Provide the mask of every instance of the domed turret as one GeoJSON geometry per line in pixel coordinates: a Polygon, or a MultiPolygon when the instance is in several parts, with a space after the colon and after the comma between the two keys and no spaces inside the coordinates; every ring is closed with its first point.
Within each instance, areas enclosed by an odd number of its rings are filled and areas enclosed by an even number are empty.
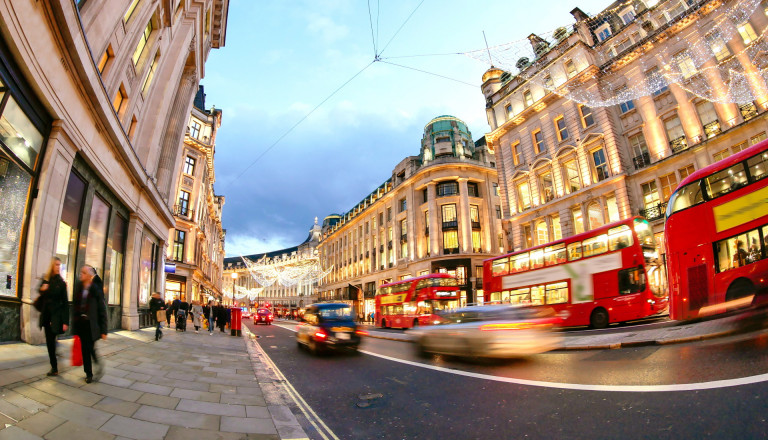
{"type": "Polygon", "coordinates": [[[442,115],[431,120],[425,127],[422,142],[422,146],[421,157],[422,163],[426,163],[438,157],[445,156],[462,157],[473,158],[475,148],[471,133],[465,123],[461,120],[453,116],[447,115],[442,115]]]}

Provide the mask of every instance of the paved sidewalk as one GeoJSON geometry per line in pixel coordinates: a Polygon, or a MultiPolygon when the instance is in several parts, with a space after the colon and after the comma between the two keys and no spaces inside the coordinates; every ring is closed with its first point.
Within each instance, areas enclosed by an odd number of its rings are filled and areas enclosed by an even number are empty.
{"type": "Polygon", "coordinates": [[[111,332],[107,340],[97,342],[97,352],[106,366],[105,375],[99,382],[85,384],[82,367],[69,367],[72,339],[59,342],[59,376],[50,378],[44,375],[50,368],[45,347],[18,343],[0,345],[0,440],[59,439],[255,439],[301,439],[307,436],[271,382],[257,377],[256,372],[263,372],[262,361],[248,337],[233,337],[228,334],[187,331],[182,333],[166,327],[162,341],[154,342],[154,329],[111,332]]]}
{"type": "MultiPolygon", "coordinates": [[[[602,333],[598,330],[591,334],[569,335],[567,331],[563,333],[564,339],[561,349],[570,350],[613,349],[650,345],[661,345],[690,342],[698,340],[716,338],[734,334],[740,331],[736,323],[740,316],[729,316],[705,321],[647,329],[641,327],[635,328],[627,326],[625,331],[620,332],[602,333]]],[[[389,332],[377,330],[371,326],[364,326],[369,337],[399,341],[412,342],[412,336],[406,333],[389,332]]]]}

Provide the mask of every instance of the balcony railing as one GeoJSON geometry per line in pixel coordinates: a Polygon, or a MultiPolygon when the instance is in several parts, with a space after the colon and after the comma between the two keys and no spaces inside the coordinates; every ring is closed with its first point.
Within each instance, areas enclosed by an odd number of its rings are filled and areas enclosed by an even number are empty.
{"type": "Polygon", "coordinates": [[[663,218],[665,214],[667,206],[667,202],[663,202],[651,206],[644,209],[639,210],[639,214],[645,218],[650,221],[658,220],[663,218]]]}
{"type": "Polygon", "coordinates": [[[705,135],[707,139],[714,137],[720,133],[721,133],[721,127],[719,121],[715,120],[704,125],[703,127],[705,135]]]}
{"type": "Polygon", "coordinates": [[[459,248],[451,248],[445,249],[444,247],[443,252],[443,254],[447,255],[452,254],[458,254],[459,252],[459,248]]]}
{"type": "Polygon", "coordinates": [[[669,142],[671,149],[674,153],[678,153],[683,151],[688,148],[687,141],[685,135],[684,135],[672,140],[669,142]]]}
{"type": "Polygon", "coordinates": [[[452,221],[443,221],[442,224],[442,229],[444,230],[449,229],[458,229],[458,222],[459,221],[456,220],[452,221]]]}
{"type": "Polygon", "coordinates": [[[643,153],[633,158],[633,164],[636,170],[638,170],[648,166],[651,164],[651,160],[649,152],[643,152],[643,153]]]}
{"type": "Polygon", "coordinates": [[[481,223],[478,221],[472,221],[471,224],[471,228],[474,229],[481,229],[481,223]]]}
{"type": "Polygon", "coordinates": [[[745,121],[747,121],[753,118],[758,115],[758,111],[754,103],[750,102],[749,103],[743,104],[739,106],[740,111],[745,121]]]}

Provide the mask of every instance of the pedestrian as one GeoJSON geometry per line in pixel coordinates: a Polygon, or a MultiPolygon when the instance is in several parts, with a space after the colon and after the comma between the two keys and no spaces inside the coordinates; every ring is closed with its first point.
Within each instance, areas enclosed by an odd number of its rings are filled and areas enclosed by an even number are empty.
{"type": "Polygon", "coordinates": [[[370,322],[373,323],[375,322],[375,313],[376,312],[372,311],[370,313],[370,322]]]}
{"type": "Polygon", "coordinates": [[[221,302],[217,302],[216,311],[216,321],[217,325],[222,333],[226,332],[225,331],[225,327],[227,323],[227,318],[228,312],[226,308],[221,305],[221,302]]]}
{"type": "Polygon", "coordinates": [[[95,349],[95,341],[100,338],[106,341],[107,335],[107,314],[105,300],[101,285],[93,282],[97,272],[92,266],[86,265],[81,268],[79,275],[79,283],[77,283],[73,292],[72,321],[74,332],[81,340],[81,349],[84,371],[86,375],[85,382],[90,384],[94,379],[91,357],[96,365],[96,380],[101,378],[104,369],[98,359],[95,349]]]}
{"type": "Polygon", "coordinates": [[[195,328],[195,333],[198,333],[201,326],[201,322],[203,315],[203,308],[198,301],[193,301],[192,306],[191,312],[192,314],[193,324],[195,328]]]}
{"type": "Polygon", "coordinates": [[[179,307],[181,303],[181,299],[177,297],[172,301],[171,306],[171,314],[176,322],[176,326],[178,329],[178,318],[177,316],[179,311],[179,307]]]}
{"type": "Polygon", "coordinates": [[[167,322],[167,327],[170,328],[172,314],[173,314],[172,308],[172,304],[170,301],[166,301],[166,305],[165,309],[167,322]]]}
{"type": "Polygon", "coordinates": [[[215,306],[213,300],[209,301],[207,316],[208,316],[208,326],[209,334],[212,335],[214,330],[215,316],[215,306]]]}
{"type": "Polygon", "coordinates": [[[227,328],[230,329],[231,329],[231,323],[232,309],[233,308],[230,307],[226,308],[227,313],[226,318],[227,322],[226,320],[227,328]]]}
{"type": "Polygon", "coordinates": [[[153,292],[152,296],[149,303],[150,314],[155,323],[156,327],[155,340],[157,341],[162,338],[161,324],[162,322],[162,313],[166,308],[165,304],[162,300],[159,292],[153,292]]]}
{"type": "Polygon", "coordinates": [[[44,329],[51,370],[47,374],[47,376],[54,376],[58,375],[56,351],[57,341],[57,335],[65,333],[68,328],[69,317],[67,291],[66,283],[60,275],[61,265],[61,260],[54,256],[47,271],[44,275],[42,283],[39,289],[40,295],[40,313],[39,326],[44,329]]]}

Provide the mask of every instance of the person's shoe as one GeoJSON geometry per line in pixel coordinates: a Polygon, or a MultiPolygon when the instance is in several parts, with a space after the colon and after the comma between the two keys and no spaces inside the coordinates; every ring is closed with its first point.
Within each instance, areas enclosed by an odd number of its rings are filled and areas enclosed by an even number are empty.
{"type": "Polygon", "coordinates": [[[162,331],[159,335],[159,339],[162,339],[163,335],[162,331]]]}
{"type": "Polygon", "coordinates": [[[53,369],[50,370],[50,371],[46,373],[46,376],[50,376],[48,377],[54,376],[58,376],[58,371],[53,369]]]}
{"type": "Polygon", "coordinates": [[[198,330],[195,330],[196,335],[198,332],[199,334],[198,330]]]}
{"type": "Polygon", "coordinates": [[[96,369],[94,376],[93,376],[96,381],[98,381],[103,377],[104,373],[104,366],[102,362],[95,362],[95,371],[96,369]]]}
{"type": "Polygon", "coordinates": [[[93,376],[86,376],[85,381],[85,383],[89,384],[93,382],[93,376]]]}

